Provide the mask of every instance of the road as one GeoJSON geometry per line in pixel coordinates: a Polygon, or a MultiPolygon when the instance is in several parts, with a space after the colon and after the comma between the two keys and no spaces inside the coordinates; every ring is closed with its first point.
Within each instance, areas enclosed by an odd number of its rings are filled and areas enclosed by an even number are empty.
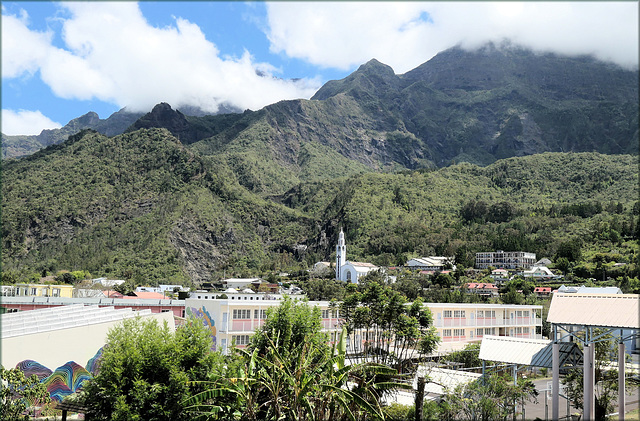
{"type": "MultiPolygon", "coordinates": [[[[546,378],[533,381],[539,393],[537,403],[527,403],[525,406],[524,419],[522,415],[518,419],[533,420],[538,419],[542,420],[551,419],[552,410],[551,405],[551,392],[548,393],[547,407],[545,411],[545,390],[551,382],[551,378],[546,378]],[[547,410],[548,418],[545,415],[547,410]]],[[[637,388],[634,392],[626,394],[625,413],[639,408],[639,391],[637,388]]],[[[567,414],[582,414],[582,410],[570,406],[568,413],[567,406],[567,400],[560,395],[559,401],[560,405],[559,415],[560,419],[567,419],[567,414]]],[[[615,411],[617,411],[617,400],[616,407],[615,411]]]]}

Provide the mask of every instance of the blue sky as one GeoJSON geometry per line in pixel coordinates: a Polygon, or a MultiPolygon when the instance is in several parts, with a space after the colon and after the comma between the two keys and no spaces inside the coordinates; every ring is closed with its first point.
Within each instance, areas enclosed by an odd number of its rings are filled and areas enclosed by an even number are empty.
{"type": "Polygon", "coordinates": [[[192,104],[214,113],[222,103],[242,109],[257,109],[280,100],[310,97],[326,81],[345,77],[360,65],[373,58],[390,65],[398,75],[412,69],[441,51],[456,45],[471,49],[490,41],[506,39],[534,49],[572,55],[587,54],[631,68],[638,67],[638,2],[496,2],[391,2],[171,2],[71,2],[67,3],[2,1],[2,132],[6,134],[38,134],[42,129],[58,127],[89,111],[96,111],[103,119],[123,107],[138,111],[148,111],[156,103],[164,101],[175,107],[192,104]]]}

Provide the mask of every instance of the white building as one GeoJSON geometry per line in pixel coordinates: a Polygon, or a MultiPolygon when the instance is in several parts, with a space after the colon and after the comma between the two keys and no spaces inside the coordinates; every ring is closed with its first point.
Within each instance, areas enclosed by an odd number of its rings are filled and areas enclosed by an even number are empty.
{"type": "MultiPolygon", "coordinates": [[[[442,341],[438,350],[439,354],[453,350],[461,349],[470,342],[478,342],[486,335],[506,336],[531,339],[540,338],[536,331],[541,328],[542,322],[538,314],[543,308],[539,305],[464,304],[454,303],[425,303],[433,315],[434,325],[442,341]]],[[[282,297],[272,295],[262,298],[263,294],[254,295],[238,295],[232,299],[200,298],[188,298],[185,302],[185,313],[202,319],[211,330],[216,347],[226,354],[232,343],[241,348],[246,346],[254,333],[264,322],[267,309],[279,305],[282,297]]],[[[323,329],[330,334],[330,338],[333,342],[339,333],[341,320],[339,310],[331,308],[328,301],[311,301],[308,305],[320,307],[323,329]]],[[[359,333],[355,332],[357,342],[359,333]]]]}
{"type": "Polygon", "coordinates": [[[532,278],[540,280],[560,279],[563,276],[553,274],[550,269],[545,266],[535,266],[530,269],[522,271],[521,273],[523,277],[528,278],[532,278]]]}
{"type": "Polygon", "coordinates": [[[475,267],[478,269],[485,269],[489,267],[509,269],[530,268],[536,263],[536,254],[532,253],[519,251],[513,252],[507,252],[500,250],[493,252],[486,252],[476,253],[475,267]]]}
{"type": "Polygon", "coordinates": [[[346,246],[344,233],[341,228],[339,235],[338,243],[336,247],[336,279],[347,282],[357,283],[358,279],[372,271],[380,269],[378,267],[370,263],[356,262],[351,262],[346,260],[346,246]]]}
{"type": "Polygon", "coordinates": [[[445,267],[450,265],[452,270],[456,270],[456,266],[454,264],[454,257],[430,256],[424,257],[410,259],[406,264],[406,266],[416,269],[434,271],[441,271],[445,270],[445,267]]]}

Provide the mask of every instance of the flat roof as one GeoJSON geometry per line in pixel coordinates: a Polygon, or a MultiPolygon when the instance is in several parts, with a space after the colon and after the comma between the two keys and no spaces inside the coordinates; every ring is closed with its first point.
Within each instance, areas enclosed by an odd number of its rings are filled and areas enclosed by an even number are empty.
{"type": "Polygon", "coordinates": [[[547,321],[554,324],[578,325],[617,328],[640,329],[640,295],[636,294],[570,294],[556,293],[553,297],[549,309],[547,321]]]}
{"type": "Polygon", "coordinates": [[[131,308],[123,308],[88,306],[79,304],[13,313],[7,313],[0,315],[0,322],[2,326],[2,339],[6,338],[58,330],[122,320],[140,315],[151,315],[151,309],[135,311],[131,308]]]}
{"type": "Polygon", "coordinates": [[[142,299],[138,298],[122,299],[124,298],[90,297],[81,298],[75,297],[71,298],[65,297],[9,296],[2,296],[0,299],[0,304],[27,304],[71,305],[75,304],[94,305],[100,305],[133,306],[184,306],[185,300],[165,299],[142,299]]]}

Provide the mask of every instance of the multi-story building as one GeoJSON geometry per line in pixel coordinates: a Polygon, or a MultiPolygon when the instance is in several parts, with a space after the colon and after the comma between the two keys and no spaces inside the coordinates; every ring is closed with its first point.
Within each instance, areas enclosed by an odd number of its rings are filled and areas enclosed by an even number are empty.
{"type": "Polygon", "coordinates": [[[470,342],[478,342],[486,335],[507,336],[521,338],[540,339],[542,335],[536,332],[542,328],[542,320],[539,315],[542,309],[540,305],[473,304],[448,303],[426,303],[433,315],[434,324],[442,341],[441,350],[458,348],[470,342]]]}
{"type": "Polygon", "coordinates": [[[519,251],[509,252],[500,250],[493,252],[486,252],[476,253],[475,266],[478,269],[485,269],[489,267],[508,269],[530,269],[536,262],[536,254],[532,253],[519,251]]]}
{"type": "Polygon", "coordinates": [[[14,284],[11,288],[3,289],[3,295],[9,296],[42,297],[64,297],[71,298],[73,295],[74,286],[70,285],[31,284],[14,284]]]}
{"type": "MultiPolygon", "coordinates": [[[[452,303],[426,303],[433,315],[434,324],[442,340],[440,352],[461,348],[467,343],[480,341],[484,335],[494,335],[524,338],[538,338],[537,329],[541,330],[542,322],[538,314],[542,310],[542,306],[536,305],[465,304],[452,303]]],[[[201,318],[210,328],[217,348],[226,353],[233,342],[240,349],[246,346],[254,333],[265,321],[267,308],[280,305],[280,299],[260,300],[257,293],[253,300],[239,299],[189,299],[185,300],[186,314],[201,318]]],[[[331,308],[328,301],[317,301],[308,303],[319,307],[322,313],[322,326],[333,342],[340,330],[341,322],[339,310],[331,308]]]]}

